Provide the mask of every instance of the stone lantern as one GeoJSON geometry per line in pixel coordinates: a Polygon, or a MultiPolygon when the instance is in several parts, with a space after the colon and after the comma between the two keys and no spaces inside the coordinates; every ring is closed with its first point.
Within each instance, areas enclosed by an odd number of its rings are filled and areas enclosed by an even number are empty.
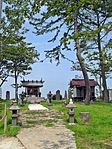
{"type": "Polygon", "coordinates": [[[14,101],[12,103],[12,107],[11,105],[10,109],[12,112],[12,125],[16,126],[18,122],[18,110],[20,110],[20,108],[15,104],[18,102],[14,101]]]}
{"type": "Polygon", "coordinates": [[[76,108],[76,107],[73,103],[72,99],[70,99],[70,101],[68,105],[66,106],[69,110],[68,115],[69,113],[69,123],[73,124],[75,120],[74,119],[74,108],[76,108]]]}

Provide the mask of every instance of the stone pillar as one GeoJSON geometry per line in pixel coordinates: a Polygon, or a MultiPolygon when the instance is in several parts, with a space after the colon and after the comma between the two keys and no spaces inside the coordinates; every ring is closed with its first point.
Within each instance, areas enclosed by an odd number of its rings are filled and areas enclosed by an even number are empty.
{"type": "Polygon", "coordinates": [[[67,91],[65,89],[64,99],[66,100],[68,98],[67,95],[67,91]]]}

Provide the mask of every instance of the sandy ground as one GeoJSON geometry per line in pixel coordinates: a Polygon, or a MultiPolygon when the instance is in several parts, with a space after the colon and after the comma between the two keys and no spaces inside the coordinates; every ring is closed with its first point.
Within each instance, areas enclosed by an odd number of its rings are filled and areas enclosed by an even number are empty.
{"type": "Polygon", "coordinates": [[[18,139],[14,137],[7,138],[5,137],[1,137],[0,140],[0,149],[25,149],[18,139]]]}

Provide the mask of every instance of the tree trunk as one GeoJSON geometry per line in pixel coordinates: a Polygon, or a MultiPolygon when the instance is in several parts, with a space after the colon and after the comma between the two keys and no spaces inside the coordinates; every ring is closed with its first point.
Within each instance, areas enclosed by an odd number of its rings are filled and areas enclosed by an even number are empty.
{"type": "Polygon", "coordinates": [[[15,98],[17,101],[18,103],[18,89],[17,76],[17,67],[15,63],[15,73],[14,71],[15,75],[14,73],[15,81],[15,98]]]}
{"type": "MultiPolygon", "coordinates": [[[[100,63],[101,73],[102,80],[103,90],[103,97],[104,101],[109,102],[109,98],[107,86],[106,78],[105,69],[103,57],[101,46],[101,36],[99,31],[97,39],[98,44],[99,56],[100,63]]],[[[99,15],[98,13],[97,16],[98,30],[100,28],[99,15]]]]}
{"type": "Polygon", "coordinates": [[[100,99],[102,99],[102,85],[101,76],[100,74],[99,83],[100,81],[99,87],[100,95],[100,99]]]}
{"type": "MultiPolygon", "coordinates": [[[[86,90],[86,95],[84,101],[85,99],[85,104],[90,104],[90,99],[91,91],[90,90],[89,79],[85,65],[83,60],[82,59],[81,53],[80,50],[80,43],[78,38],[75,38],[76,50],[76,54],[81,68],[85,82],[86,90]]],[[[77,15],[77,12],[75,12],[74,25],[74,30],[76,34],[78,31],[77,15]]]]}

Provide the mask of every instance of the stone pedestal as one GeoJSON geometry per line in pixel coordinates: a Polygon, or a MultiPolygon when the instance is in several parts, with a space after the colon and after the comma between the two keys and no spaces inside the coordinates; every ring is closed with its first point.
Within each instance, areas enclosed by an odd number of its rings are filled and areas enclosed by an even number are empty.
{"type": "Polygon", "coordinates": [[[16,114],[12,114],[12,125],[15,126],[18,124],[18,115],[16,114]]]}
{"type": "Polygon", "coordinates": [[[68,114],[69,114],[69,123],[74,123],[75,121],[74,116],[74,112],[70,112],[70,110],[68,114]]]}

